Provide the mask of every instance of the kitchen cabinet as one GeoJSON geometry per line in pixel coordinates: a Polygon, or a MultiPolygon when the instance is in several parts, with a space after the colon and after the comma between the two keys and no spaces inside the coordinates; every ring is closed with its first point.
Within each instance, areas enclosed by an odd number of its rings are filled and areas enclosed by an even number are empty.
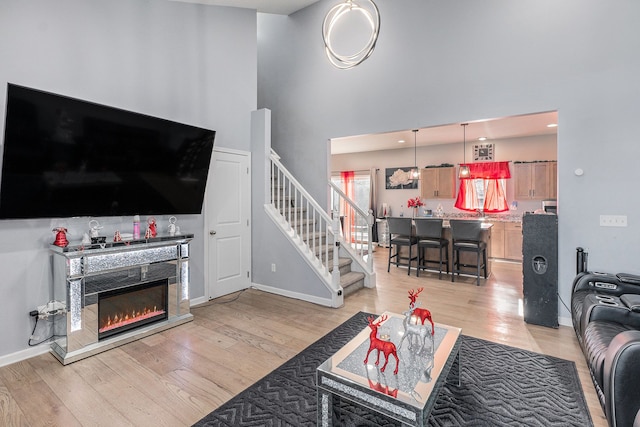
{"type": "Polygon", "coordinates": [[[439,167],[435,168],[426,168],[421,170],[421,199],[432,199],[436,198],[445,199],[451,199],[455,198],[455,167],[439,167]]]}
{"type": "Polygon", "coordinates": [[[491,242],[490,257],[495,258],[522,261],[522,226],[520,222],[514,222],[494,221],[491,230],[491,242]]]}
{"type": "Polygon", "coordinates": [[[488,255],[492,258],[505,258],[504,253],[504,222],[495,221],[497,222],[493,222],[493,226],[491,229],[491,248],[488,255]]]}
{"type": "Polygon", "coordinates": [[[517,163],[513,165],[515,182],[515,199],[540,199],[555,198],[557,194],[557,162],[535,162],[533,163],[517,163]]]}
{"type": "Polygon", "coordinates": [[[522,261],[523,257],[522,247],[523,243],[522,226],[521,222],[506,222],[504,230],[504,258],[506,259],[522,261]]]}

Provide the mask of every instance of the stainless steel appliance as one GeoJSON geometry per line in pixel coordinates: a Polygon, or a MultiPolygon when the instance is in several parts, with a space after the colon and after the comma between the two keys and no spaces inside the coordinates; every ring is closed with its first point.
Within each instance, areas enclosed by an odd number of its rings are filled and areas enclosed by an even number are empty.
{"type": "Polygon", "coordinates": [[[544,199],[546,200],[542,200],[542,209],[543,209],[545,213],[552,213],[557,214],[557,199],[544,199]]]}

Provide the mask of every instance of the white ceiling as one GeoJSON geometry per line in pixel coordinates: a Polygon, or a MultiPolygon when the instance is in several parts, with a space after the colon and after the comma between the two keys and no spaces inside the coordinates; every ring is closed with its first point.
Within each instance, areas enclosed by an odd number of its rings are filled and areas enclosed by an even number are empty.
{"type": "Polygon", "coordinates": [[[289,15],[312,4],[317,2],[319,0],[170,0],[189,3],[195,3],[218,6],[223,6],[243,8],[254,9],[259,12],[285,15],[289,15]]]}
{"type": "MultiPolygon", "coordinates": [[[[466,143],[478,143],[478,138],[487,137],[486,143],[501,139],[553,134],[557,134],[557,127],[548,127],[547,124],[557,124],[557,111],[469,122],[466,128],[466,143]]],[[[408,148],[414,146],[414,133],[410,130],[337,138],[331,139],[331,154],[340,154],[371,151],[408,148]],[[405,143],[398,143],[402,139],[405,143]]],[[[420,128],[416,134],[416,143],[417,147],[453,143],[462,143],[464,138],[464,130],[460,123],[424,128],[420,128]]]]}

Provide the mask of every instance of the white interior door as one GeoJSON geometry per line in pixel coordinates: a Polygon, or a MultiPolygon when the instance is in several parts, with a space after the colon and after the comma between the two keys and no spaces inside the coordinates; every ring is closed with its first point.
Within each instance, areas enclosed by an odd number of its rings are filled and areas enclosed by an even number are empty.
{"type": "Polygon", "coordinates": [[[211,182],[212,190],[208,195],[207,214],[209,231],[208,238],[208,276],[209,280],[208,293],[210,299],[229,294],[249,287],[251,283],[250,275],[251,257],[250,213],[251,209],[250,178],[250,157],[249,153],[223,151],[213,151],[213,174],[211,182]]]}

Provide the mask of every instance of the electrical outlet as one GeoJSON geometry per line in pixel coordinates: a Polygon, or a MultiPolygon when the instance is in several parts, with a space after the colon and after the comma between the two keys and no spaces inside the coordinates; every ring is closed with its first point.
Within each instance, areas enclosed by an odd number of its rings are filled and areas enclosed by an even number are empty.
{"type": "Polygon", "coordinates": [[[276,265],[277,264],[273,263],[271,265],[271,270],[272,272],[276,272],[276,265]]]}
{"type": "Polygon", "coordinates": [[[600,226],[611,227],[627,227],[627,215],[600,215],[600,226]]]}

